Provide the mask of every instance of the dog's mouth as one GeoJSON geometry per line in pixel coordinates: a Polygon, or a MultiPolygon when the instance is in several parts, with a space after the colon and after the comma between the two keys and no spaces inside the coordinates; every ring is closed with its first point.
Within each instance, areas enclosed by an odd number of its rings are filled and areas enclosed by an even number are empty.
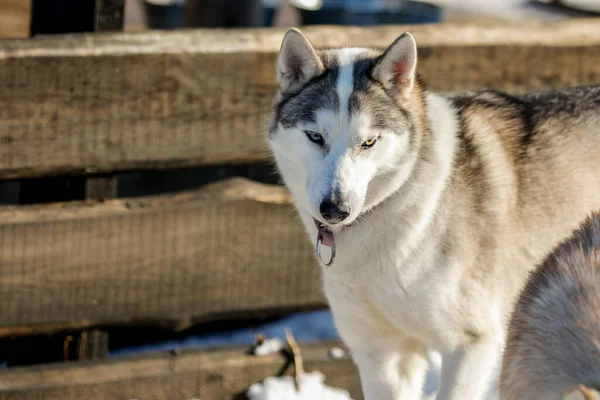
{"type": "Polygon", "coordinates": [[[331,266],[335,259],[336,251],[335,240],[333,232],[324,224],[313,218],[313,220],[318,230],[316,242],[316,253],[322,263],[326,266],[331,266]],[[324,259],[321,253],[321,245],[329,247],[331,252],[328,260],[324,259]]]}
{"type": "MultiPolygon", "coordinates": [[[[317,238],[316,243],[316,252],[322,263],[327,266],[331,266],[335,259],[336,251],[335,238],[333,233],[328,226],[314,218],[312,218],[318,230],[317,238]],[[329,260],[324,260],[321,254],[321,245],[323,245],[331,248],[331,254],[329,260]]],[[[346,225],[342,225],[344,229],[354,224],[355,220],[350,223],[346,225]]]]}
{"type": "Polygon", "coordinates": [[[323,245],[330,247],[332,247],[335,245],[335,241],[334,234],[330,231],[328,227],[326,226],[321,222],[313,218],[313,220],[318,230],[318,234],[323,245]]]}
{"type": "MultiPolygon", "coordinates": [[[[319,235],[322,239],[322,244],[331,247],[335,244],[334,234],[328,226],[313,217],[313,220],[318,230],[319,235]]],[[[359,220],[357,218],[348,223],[335,225],[341,229],[345,229],[349,228],[354,225],[359,220]]]]}

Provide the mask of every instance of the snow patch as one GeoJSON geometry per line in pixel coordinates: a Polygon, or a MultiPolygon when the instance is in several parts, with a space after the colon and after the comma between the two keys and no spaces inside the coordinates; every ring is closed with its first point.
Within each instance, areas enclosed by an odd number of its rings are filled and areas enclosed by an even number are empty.
{"type": "Polygon", "coordinates": [[[317,371],[301,374],[299,380],[299,390],[296,389],[294,378],[289,376],[281,377],[268,377],[263,383],[253,384],[248,390],[247,395],[250,400],[351,400],[350,394],[346,391],[326,386],[324,382],[325,378],[322,373],[317,371]]]}
{"type": "Polygon", "coordinates": [[[265,356],[276,353],[280,352],[284,347],[284,342],[277,338],[270,339],[266,339],[261,342],[263,343],[258,344],[253,348],[252,353],[257,356],[265,356]]]}

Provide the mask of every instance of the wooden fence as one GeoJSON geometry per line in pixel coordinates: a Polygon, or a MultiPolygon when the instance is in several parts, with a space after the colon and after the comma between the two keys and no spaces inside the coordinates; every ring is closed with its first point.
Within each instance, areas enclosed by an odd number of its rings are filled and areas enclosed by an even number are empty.
{"type": "MultiPolygon", "coordinates": [[[[292,199],[284,188],[232,177],[194,190],[151,196],[0,207],[0,337],[45,334],[135,323],[185,328],[195,324],[230,318],[273,315],[325,307],[313,254],[292,205],[292,199]]],[[[275,87],[275,59],[284,31],[276,29],[249,30],[200,30],[171,32],[82,34],[0,41],[0,179],[42,178],[56,175],[85,176],[90,188],[114,185],[114,177],[126,171],[269,162],[265,129],[275,87]]],[[[465,24],[400,27],[348,28],[333,27],[305,28],[306,34],[317,47],[346,46],[385,46],[408,28],[420,45],[419,69],[433,91],[455,91],[492,87],[516,93],[600,82],[600,20],[584,20],[488,26],[465,24]]],[[[121,360],[104,360],[0,369],[0,400],[9,399],[229,399],[241,394],[249,384],[281,371],[287,361],[280,356],[257,358],[244,355],[243,348],[145,356],[121,360]]],[[[328,360],[329,342],[305,346],[305,364],[328,374],[330,384],[348,388],[356,400],[361,398],[356,370],[349,359],[328,360]]]]}
{"type": "MultiPolygon", "coordinates": [[[[235,349],[184,352],[177,354],[159,354],[141,357],[132,357],[126,360],[67,363],[50,367],[14,368],[0,374],[0,400],[81,400],[96,399],[143,400],[242,399],[249,384],[261,381],[267,377],[279,374],[289,361],[281,355],[261,357],[246,355],[241,347],[235,349]]],[[[330,360],[327,350],[338,343],[325,343],[301,346],[306,371],[317,370],[327,375],[327,384],[347,389],[356,400],[362,398],[360,386],[355,367],[347,357],[339,360],[330,360]]]]}
{"type": "MultiPolygon", "coordinates": [[[[269,159],[264,132],[275,88],[275,59],[284,31],[278,29],[260,30],[208,30],[161,33],[81,35],[5,41],[0,48],[0,144],[0,178],[14,178],[66,173],[101,173],[148,168],[164,168],[264,161],[269,159]]],[[[432,90],[447,91],[494,87],[515,92],[552,88],[599,81],[600,69],[596,61],[600,50],[600,34],[596,20],[577,20],[566,22],[531,23],[518,26],[464,24],[410,27],[420,46],[419,70],[427,79],[432,90]]],[[[392,25],[374,28],[305,28],[308,37],[319,47],[350,45],[384,47],[407,28],[392,25]]]]}

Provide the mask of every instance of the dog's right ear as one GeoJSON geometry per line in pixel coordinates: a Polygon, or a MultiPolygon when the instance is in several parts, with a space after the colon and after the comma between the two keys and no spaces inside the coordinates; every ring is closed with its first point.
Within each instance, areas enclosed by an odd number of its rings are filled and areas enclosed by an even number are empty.
{"type": "Polygon", "coordinates": [[[597,390],[589,388],[580,384],[579,386],[575,387],[570,390],[563,396],[563,400],[600,400],[600,394],[597,390]]]}
{"type": "Polygon", "coordinates": [[[277,79],[282,92],[292,92],[298,89],[311,79],[323,73],[324,67],[322,62],[316,51],[305,36],[297,28],[291,28],[285,35],[283,39],[279,55],[277,69],[277,79]]]}
{"type": "Polygon", "coordinates": [[[406,32],[396,39],[379,58],[373,68],[371,74],[374,79],[379,82],[387,89],[395,91],[403,97],[408,97],[414,85],[416,73],[417,59],[417,49],[415,39],[410,33],[406,32]]]}

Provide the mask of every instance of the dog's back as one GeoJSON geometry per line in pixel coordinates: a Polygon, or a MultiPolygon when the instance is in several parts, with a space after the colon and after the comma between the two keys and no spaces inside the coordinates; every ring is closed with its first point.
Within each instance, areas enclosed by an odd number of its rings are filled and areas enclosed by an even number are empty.
{"type": "Polygon", "coordinates": [[[502,369],[500,390],[501,398],[509,400],[527,400],[531,399],[560,400],[600,400],[600,214],[595,214],[586,220],[582,226],[554,250],[531,276],[519,299],[511,320],[502,369]]]}

